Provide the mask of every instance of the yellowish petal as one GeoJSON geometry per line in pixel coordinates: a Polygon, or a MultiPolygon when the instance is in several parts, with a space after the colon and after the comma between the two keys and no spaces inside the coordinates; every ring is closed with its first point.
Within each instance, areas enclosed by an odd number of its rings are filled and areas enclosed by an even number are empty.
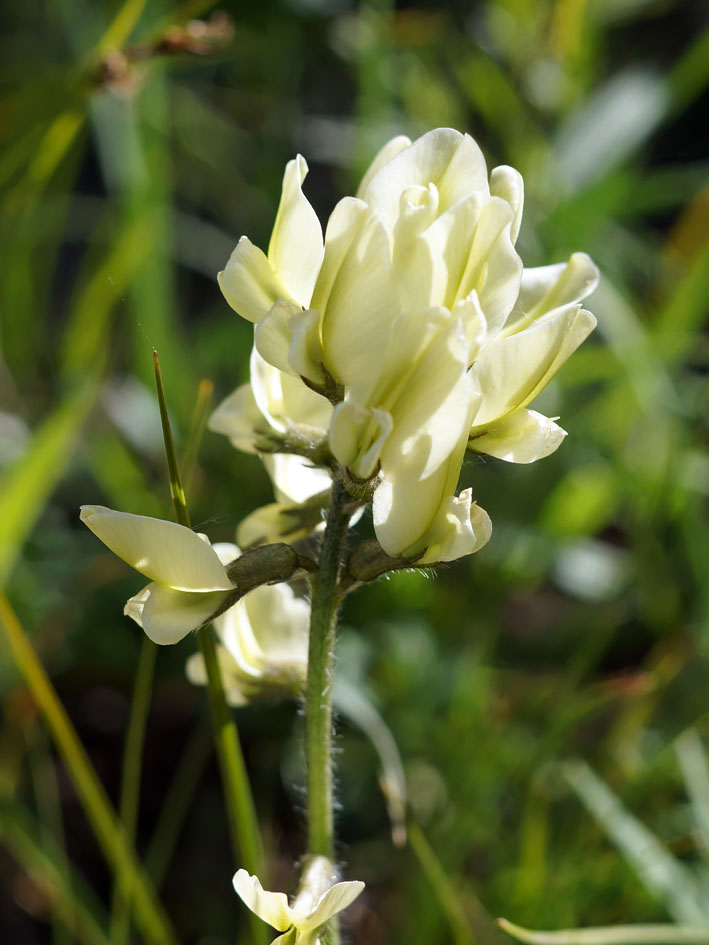
{"type": "Polygon", "coordinates": [[[510,235],[513,218],[513,210],[507,202],[497,197],[492,197],[483,204],[470,248],[466,268],[460,279],[457,298],[462,299],[475,290],[486,319],[489,333],[494,334],[501,328],[512,309],[518,296],[523,267],[521,260],[514,248],[510,235]]]}
{"type": "Polygon", "coordinates": [[[352,385],[376,372],[378,363],[388,347],[392,320],[398,312],[398,297],[392,272],[388,242],[380,221],[363,203],[351,197],[338,203],[329,221],[326,236],[326,250],[320,277],[313,296],[313,307],[323,314],[321,331],[323,349],[328,370],[342,383],[352,385]]]}
{"type": "Polygon", "coordinates": [[[412,143],[408,137],[402,135],[394,138],[385,144],[377,154],[364,174],[356,194],[357,199],[364,199],[364,195],[372,179],[379,170],[391,160],[401,151],[412,143]]]}
{"type": "Polygon", "coordinates": [[[241,316],[251,322],[257,322],[266,315],[275,301],[281,297],[288,297],[288,292],[264,253],[243,236],[237,244],[224,270],[218,274],[219,285],[227,302],[241,316]]]}
{"type": "Polygon", "coordinates": [[[441,128],[428,132],[385,164],[370,180],[364,192],[364,200],[376,210],[390,235],[400,212],[400,196],[407,188],[417,185],[427,187],[429,183],[435,184],[439,192],[441,212],[472,192],[479,190],[488,191],[487,174],[484,157],[473,139],[452,129],[441,128]]]}
{"type": "Polygon", "coordinates": [[[458,495],[447,496],[442,503],[435,519],[427,533],[422,538],[426,548],[424,554],[417,560],[417,564],[429,564],[454,560],[478,551],[488,543],[492,532],[492,524],[487,512],[472,501],[472,489],[468,488],[458,495]]]}
{"type": "Polygon", "coordinates": [[[307,932],[316,929],[335,915],[348,907],[363,891],[365,884],[360,881],[339,882],[329,888],[321,897],[314,909],[306,919],[300,921],[296,927],[300,930],[307,932]]]}
{"type": "Polygon", "coordinates": [[[258,587],[244,598],[244,607],[257,642],[267,663],[301,665],[304,679],[307,663],[310,608],[305,600],[296,596],[291,587],[286,584],[258,587]]]}
{"type": "Polygon", "coordinates": [[[308,307],[323,256],[323,241],[321,225],[314,210],[302,191],[302,184],[308,172],[307,164],[303,156],[299,155],[288,163],[284,175],[281,198],[269,246],[268,259],[291,297],[301,306],[308,307]]]}
{"type": "Polygon", "coordinates": [[[348,468],[355,477],[366,480],[375,473],[382,449],[393,428],[392,415],[384,410],[362,406],[351,400],[339,404],[334,411],[329,433],[329,440],[332,453],[342,465],[348,468]]]}
{"type": "Polygon", "coordinates": [[[212,412],[207,425],[210,430],[227,436],[234,447],[242,451],[252,453],[256,452],[254,442],[258,435],[256,431],[268,429],[268,425],[256,403],[251,385],[245,384],[235,390],[212,412]]]}
{"type": "Polygon", "coordinates": [[[147,636],[156,644],[165,645],[177,643],[192,631],[207,623],[223,603],[227,594],[223,592],[210,592],[204,593],[179,591],[155,583],[149,586],[149,591],[142,605],[140,622],[147,636]]]}
{"type": "MultiPolygon", "coordinates": [[[[412,323],[410,332],[428,333],[429,341],[421,350],[404,377],[400,393],[391,406],[394,428],[382,451],[383,469],[400,462],[400,457],[416,457],[420,465],[415,472],[422,478],[427,478],[450,454],[470,426],[473,402],[477,402],[467,370],[469,345],[462,323],[443,309],[439,311],[408,313],[407,317],[412,323]]],[[[415,468],[410,466],[410,476],[415,468]]],[[[396,373],[391,380],[396,381],[396,373]]]]}
{"type": "Polygon", "coordinates": [[[521,330],[533,321],[542,318],[548,313],[571,303],[578,303],[591,294],[598,284],[599,274],[598,269],[586,253],[573,253],[568,262],[524,270],[521,281],[519,299],[510,319],[511,328],[505,330],[521,330]]]}
{"type": "Polygon", "coordinates": [[[306,459],[295,454],[262,454],[263,462],[273,483],[276,497],[282,504],[299,505],[330,488],[333,482],[328,471],[313,465],[306,459]]]}
{"type": "Polygon", "coordinates": [[[596,321],[592,315],[574,303],[561,309],[551,318],[535,323],[521,332],[498,338],[484,350],[473,366],[471,373],[475,387],[482,395],[482,401],[472,429],[473,433],[482,432],[493,423],[500,420],[520,407],[526,406],[546,385],[556,372],[595,327],[596,321]]]}
{"type": "Polygon", "coordinates": [[[521,408],[489,427],[470,441],[468,448],[472,452],[490,455],[509,462],[520,463],[530,463],[547,456],[557,450],[567,433],[551,419],[533,410],[521,408]]]}
{"type": "Polygon", "coordinates": [[[509,166],[503,165],[493,169],[490,176],[490,193],[505,200],[512,208],[514,214],[510,234],[512,243],[516,243],[521,223],[523,209],[524,187],[523,178],[519,172],[509,166]]]}
{"type": "Polygon", "coordinates": [[[289,362],[289,354],[293,330],[292,319],[302,313],[302,309],[296,303],[283,299],[278,299],[269,311],[257,325],[254,336],[254,344],[261,357],[275,368],[287,374],[296,374],[289,362]]]}
{"type": "Polygon", "coordinates": [[[264,891],[258,878],[249,874],[245,869],[239,869],[233,879],[234,889],[250,910],[263,920],[279,931],[286,931],[292,925],[290,909],[285,893],[264,891]]]}
{"type": "Polygon", "coordinates": [[[183,591],[206,591],[234,589],[218,557],[211,547],[190,529],[175,523],[138,515],[118,512],[101,506],[81,506],[81,519],[109,549],[137,570],[158,583],[183,591]]]}

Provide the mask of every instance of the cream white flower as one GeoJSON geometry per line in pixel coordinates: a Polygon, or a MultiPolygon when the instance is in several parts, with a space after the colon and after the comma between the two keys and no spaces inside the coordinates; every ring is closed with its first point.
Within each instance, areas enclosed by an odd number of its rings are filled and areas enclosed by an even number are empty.
{"type": "Polygon", "coordinates": [[[348,907],[364,889],[364,883],[359,881],[333,882],[331,865],[324,857],[312,857],[307,867],[298,894],[291,906],[285,893],[264,891],[257,877],[241,869],[234,875],[233,884],[236,892],[251,911],[264,921],[283,934],[274,939],[272,945],[319,945],[319,930],[335,915],[348,907]]]}
{"type": "Polygon", "coordinates": [[[470,449],[475,452],[486,453],[508,461],[528,463],[547,456],[559,446],[566,434],[554,421],[526,407],[541,391],[568,358],[592,331],[596,323],[594,316],[580,305],[581,300],[592,292],[598,282],[598,270],[586,254],[576,253],[564,264],[525,270],[518,300],[507,322],[497,337],[485,348],[472,366],[471,375],[474,388],[481,396],[480,407],[474,418],[470,433],[470,449]]]}
{"type": "MultiPolygon", "coordinates": [[[[288,584],[259,586],[214,620],[220,644],[217,650],[227,701],[237,707],[257,699],[298,693],[304,684],[307,672],[309,607],[306,601],[296,597],[288,584]]],[[[197,652],[191,656],[186,665],[187,676],[194,684],[205,685],[207,680],[203,657],[197,652]]],[[[220,545],[232,559],[238,555],[237,546],[220,545]]]]}
{"type": "Polygon", "coordinates": [[[333,408],[325,398],[311,390],[299,379],[277,369],[264,360],[254,346],[250,362],[250,382],[238,388],[221,403],[210,417],[208,425],[211,430],[226,435],[237,449],[246,452],[262,451],[260,455],[273,482],[277,501],[282,505],[297,505],[330,488],[331,478],[328,471],[314,466],[307,458],[287,453],[268,453],[279,441],[293,433],[316,442],[326,437],[333,408]]]}
{"type": "Polygon", "coordinates": [[[126,603],[125,613],[141,625],[150,639],[159,644],[176,643],[190,632],[206,623],[237,591],[215,549],[206,538],[179,524],[143,516],[119,512],[100,506],[86,505],[81,507],[81,519],[108,548],[138,571],[151,579],[151,583],[126,603]]]}
{"type": "MultiPolygon", "coordinates": [[[[454,495],[465,448],[515,462],[532,462],[556,450],[566,433],[554,421],[527,407],[594,326],[595,319],[579,303],[593,289],[598,274],[588,257],[576,253],[568,263],[524,272],[515,247],[523,207],[523,182],[517,171],[503,165],[488,173],[482,153],[471,137],[450,129],[435,129],[413,142],[401,136],[386,144],[365,175],[356,197],[341,199],[330,216],[324,238],[301,188],[306,166],[300,157],[286,168],[281,201],[267,257],[242,239],[219,281],[229,303],[256,324],[255,344],[263,359],[306,389],[316,388],[336,406],[325,422],[332,454],[353,479],[381,480],[374,497],[374,529],[383,548],[391,555],[419,556],[421,561],[448,560],[481,548],[489,535],[489,518],[473,503],[469,491],[454,495]],[[289,242],[303,255],[303,271],[297,274],[289,242]]],[[[284,467],[279,473],[279,489],[295,471],[284,467]]]]}
{"type": "MultiPolygon", "coordinates": [[[[410,557],[421,565],[453,560],[481,549],[490,538],[492,527],[488,514],[472,500],[472,490],[468,488],[456,496],[455,492],[467,443],[467,423],[457,443],[445,462],[427,476],[420,471],[426,460],[413,453],[404,457],[387,472],[374,495],[373,514],[376,535],[383,549],[392,556],[410,557]]],[[[476,408],[473,402],[469,416],[476,408]]]]}

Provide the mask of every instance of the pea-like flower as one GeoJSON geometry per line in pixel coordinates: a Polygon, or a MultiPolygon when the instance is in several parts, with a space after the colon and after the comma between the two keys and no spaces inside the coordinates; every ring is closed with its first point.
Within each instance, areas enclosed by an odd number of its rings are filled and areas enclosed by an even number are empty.
{"type": "Polygon", "coordinates": [[[325,857],[311,857],[306,866],[297,896],[291,906],[285,893],[264,891],[258,878],[241,869],[234,875],[233,884],[236,892],[252,912],[264,921],[283,934],[274,939],[272,945],[319,945],[319,931],[333,916],[347,908],[365,888],[361,881],[333,882],[331,865],[325,857]]]}
{"type": "Polygon", "coordinates": [[[595,286],[598,272],[585,254],[575,254],[566,264],[525,271],[515,246],[522,216],[523,182],[518,172],[504,165],[487,172],[484,157],[472,138],[451,129],[435,129],[414,142],[400,136],[384,146],[365,175],[356,196],[339,201],[324,234],[301,188],[308,168],[301,156],[287,165],[280,204],[267,256],[242,237],[219,279],[226,299],[239,314],[255,323],[255,346],[264,360],[334,408],[328,417],[321,407],[332,455],[353,480],[371,481],[374,487],[374,525],[378,540],[388,554],[409,556],[424,563],[452,559],[479,549],[490,535],[489,520],[466,492],[456,497],[457,479],[466,449],[515,462],[530,462],[552,453],[566,435],[560,426],[527,406],[593,328],[596,320],[579,303],[595,286]]]}
{"type": "Polygon", "coordinates": [[[250,361],[250,382],[239,387],[222,402],[212,414],[208,423],[210,430],[226,435],[234,446],[244,452],[259,452],[273,483],[278,502],[285,505],[302,503],[331,487],[330,474],[306,457],[279,451],[291,441],[313,445],[326,439],[333,408],[326,399],[310,389],[298,378],[277,369],[264,360],[254,346],[250,361]]]}
{"type": "Polygon", "coordinates": [[[190,632],[207,623],[228,604],[229,599],[238,597],[238,590],[230,579],[218,553],[219,546],[211,546],[207,538],[182,525],[149,517],[115,511],[101,506],[86,505],[81,507],[81,519],[108,548],[138,571],[151,579],[151,583],[126,603],[125,612],[141,626],[149,638],[158,644],[175,644],[190,632]]]}
{"type": "MultiPolygon", "coordinates": [[[[258,699],[298,694],[304,685],[307,671],[309,607],[306,601],[296,596],[287,584],[257,587],[233,606],[215,619],[214,624],[220,642],[217,651],[227,701],[234,706],[243,705],[258,699]]],[[[195,684],[206,685],[207,677],[202,654],[196,653],[189,658],[186,668],[188,678],[195,684]]],[[[234,559],[240,553],[235,545],[222,545],[234,559]]]]}

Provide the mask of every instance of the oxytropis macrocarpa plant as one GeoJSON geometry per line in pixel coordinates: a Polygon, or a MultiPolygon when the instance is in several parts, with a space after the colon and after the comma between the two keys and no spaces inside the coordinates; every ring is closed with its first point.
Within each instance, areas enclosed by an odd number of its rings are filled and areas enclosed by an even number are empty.
{"type": "MultiPolygon", "coordinates": [[[[465,453],[486,454],[509,462],[530,463],[557,450],[566,433],[556,422],[528,406],[596,325],[580,302],[594,289],[599,274],[588,256],[577,252],[565,263],[526,270],[515,248],[522,215],[523,183],[520,173],[504,165],[488,174],[482,152],[470,136],[439,128],[414,141],[398,136],[383,147],[365,174],[356,196],[339,201],[324,231],[302,188],[308,166],[300,155],[286,166],[281,198],[267,254],[242,236],[218,279],[229,306],[255,326],[250,378],[216,409],[209,423],[238,449],[259,454],[273,482],[276,502],[252,513],[237,530],[237,545],[214,544],[184,525],[85,505],[81,519],[108,547],[151,581],[127,603],[125,612],[158,644],[174,643],[214,622],[219,641],[215,662],[227,700],[234,705],[281,694],[299,694],[305,701],[309,844],[299,889],[291,905],[283,893],[264,892],[258,879],[240,868],[233,880],[236,891],[250,909],[280,932],[279,943],[314,943],[338,938],[334,916],[360,893],[363,883],[338,881],[333,849],[331,748],[333,655],[338,607],[345,594],[391,570],[445,563],[480,550],[491,537],[491,521],[468,489],[456,492],[465,453]],[[375,536],[352,546],[347,541],[349,526],[370,502],[375,536]],[[287,582],[306,576],[310,586],[309,602],[295,597],[287,582]]],[[[208,682],[204,655],[196,654],[187,665],[193,682],[208,682]]]]}

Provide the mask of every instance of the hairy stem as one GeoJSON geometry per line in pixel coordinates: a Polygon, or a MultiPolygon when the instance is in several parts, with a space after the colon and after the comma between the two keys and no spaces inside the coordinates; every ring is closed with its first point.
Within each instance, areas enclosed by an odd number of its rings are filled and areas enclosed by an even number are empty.
{"type": "Polygon", "coordinates": [[[348,496],[341,482],[337,479],[333,486],[331,503],[317,572],[311,578],[312,597],[306,694],[306,742],[308,829],[308,846],[310,855],[322,855],[332,861],[334,852],[332,753],[332,681],[336,623],[340,600],[337,588],[340,573],[343,547],[349,521],[348,496]]]}

